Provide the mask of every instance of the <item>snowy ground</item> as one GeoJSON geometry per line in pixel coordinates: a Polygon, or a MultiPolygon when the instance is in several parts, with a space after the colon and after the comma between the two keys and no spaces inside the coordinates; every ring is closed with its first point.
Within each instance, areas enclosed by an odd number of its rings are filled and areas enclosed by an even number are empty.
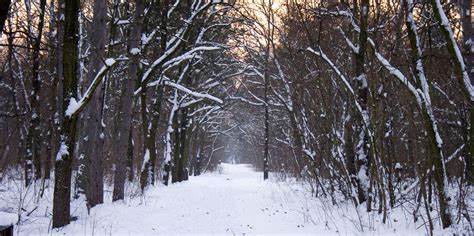
{"type": "MultiPolygon", "coordinates": [[[[25,216],[31,209],[26,209],[22,223],[17,227],[19,235],[161,235],[206,234],[253,235],[257,234],[286,235],[422,235],[427,233],[424,228],[412,223],[401,213],[390,213],[389,224],[382,224],[377,216],[373,217],[362,211],[360,219],[353,204],[340,204],[337,208],[328,202],[311,197],[308,191],[298,184],[287,182],[263,181],[261,173],[254,172],[248,165],[238,165],[222,164],[223,168],[222,173],[211,173],[192,178],[188,181],[168,186],[151,187],[144,196],[136,195],[123,202],[113,203],[107,202],[92,209],[88,216],[82,200],[75,200],[72,204],[72,214],[79,218],[68,226],[58,230],[50,230],[51,193],[47,193],[44,199],[40,201],[38,209],[33,211],[29,216],[25,216]]],[[[10,203],[4,198],[0,197],[0,208],[10,203]]]]}

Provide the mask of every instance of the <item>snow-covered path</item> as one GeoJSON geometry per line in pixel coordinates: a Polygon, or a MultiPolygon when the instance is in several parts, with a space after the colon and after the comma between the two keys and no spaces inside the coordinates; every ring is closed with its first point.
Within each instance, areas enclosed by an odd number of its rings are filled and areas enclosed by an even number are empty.
{"type": "Polygon", "coordinates": [[[20,226],[20,235],[45,235],[49,234],[60,235],[178,235],[215,234],[222,235],[287,234],[294,235],[337,234],[335,230],[328,231],[324,224],[315,223],[309,216],[307,200],[302,200],[300,194],[293,194],[288,186],[269,181],[262,181],[262,173],[254,172],[250,166],[224,164],[222,173],[210,173],[195,177],[191,177],[189,181],[168,186],[150,187],[144,196],[136,196],[123,202],[107,203],[94,207],[88,216],[83,202],[79,200],[74,201],[72,205],[72,215],[79,217],[69,225],[59,230],[48,231],[49,217],[39,217],[32,222],[20,226]]]}
{"type": "MultiPolygon", "coordinates": [[[[424,228],[415,224],[402,213],[392,212],[386,225],[381,223],[380,216],[375,212],[371,214],[357,214],[353,204],[342,201],[334,206],[331,201],[313,197],[307,186],[290,179],[280,182],[275,180],[263,181],[262,173],[253,171],[249,165],[240,165],[222,164],[223,173],[209,173],[196,177],[191,177],[189,181],[164,186],[150,187],[143,196],[136,187],[128,186],[128,197],[125,201],[111,203],[110,191],[106,191],[106,203],[95,206],[88,215],[83,199],[74,200],[71,204],[72,215],[77,219],[65,228],[50,230],[52,193],[49,189],[36,208],[32,201],[26,200],[31,203],[23,206],[33,213],[28,216],[22,215],[21,224],[17,226],[15,231],[20,235],[181,235],[255,235],[259,234],[272,235],[421,235],[425,233],[424,228]]],[[[14,210],[16,195],[0,198],[0,205],[11,205],[14,210]]]]}
{"type": "MultiPolygon", "coordinates": [[[[274,183],[264,182],[261,173],[254,172],[248,165],[235,165],[223,164],[222,174],[208,174],[193,178],[186,182],[176,184],[166,187],[160,187],[149,190],[144,198],[138,201],[131,201],[127,204],[106,204],[96,207],[91,213],[88,224],[91,225],[95,224],[95,234],[130,235],[161,234],[235,234],[239,235],[251,233],[310,234],[316,232],[315,226],[306,220],[300,209],[293,209],[294,205],[286,205],[282,200],[274,183]]],[[[71,231],[83,234],[86,227],[83,224],[69,227],[71,231]]]]}

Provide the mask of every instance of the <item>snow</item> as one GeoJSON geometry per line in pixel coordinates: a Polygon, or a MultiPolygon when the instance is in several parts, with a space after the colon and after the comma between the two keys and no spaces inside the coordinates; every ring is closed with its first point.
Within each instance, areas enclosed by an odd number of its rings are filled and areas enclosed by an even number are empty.
{"type": "Polygon", "coordinates": [[[361,166],[359,171],[357,175],[357,179],[358,179],[360,183],[363,187],[364,192],[367,192],[367,188],[369,187],[369,179],[367,173],[367,168],[365,166],[361,166]]]}
{"type": "Polygon", "coordinates": [[[132,48],[130,51],[131,54],[134,55],[138,55],[140,53],[140,49],[138,48],[132,48]]]}
{"type": "Polygon", "coordinates": [[[171,159],[171,154],[172,150],[171,145],[171,134],[173,131],[173,120],[174,114],[178,109],[178,94],[177,89],[175,89],[174,94],[173,102],[173,106],[170,112],[169,118],[168,121],[168,125],[165,137],[165,149],[164,151],[165,163],[170,161],[171,159]]]}
{"type": "Polygon", "coordinates": [[[0,226],[7,226],[15,224],[18,222],[18,215],[16,214],[9,213],[0,211],[0,226]]]}
{"type": "Polygon", "coordinates": [[[149,35],[143,34],[142,34],[141,38],[141,42],[142,46],[147,45],[154,36],[156,33],[156,29],[152,31],[149,35]]]}
{"type": "MultiPolygon", "coordinates": [[[[259,234],[274,235],[425,235],[424,221],[413,222],[410,217],[406,217],[413,209],[406,209],[405,213],[400,208],[388,210],[388,224],[382,224],[382,215],[376,212],[366,213],[364,204],[356,208],[352,202],[340,199],[335,203],[321,197],[314,197],[309,186],[290,178],[278,181],[275,173],[271,173],[270,180],[263,181],[262,172],[255,172],[250,165],[242,164],[235,165],[222,163],[222,173],[207,173],[197,177],[191,176],[189,181],[173,184],[169,186],[160,185],[148,188],[144,195],[136,195],[140,190],[139,184],[126,186],[127,198],[123,201],[111,203],[111,187],[105,184],[105,203],[90,209],[88,215],[84,197],[71,201],[71,212],[77,219],[61,229],[50,230],[53,188],[52,181],[45,184],[52,186],[45,190],[45,194],[37,207],[32,199],[36,199],[33,191],[22,190],[6,190],[8,186],[22,186],[14,184],[7,185],[0,183],[0,208],[14,208],[20,205],[31,215],[22,214],[20,224],[15,226],[19,235],[200,235],[255,235],[259,234]],[[363,233],[359,230],[362,225],[363,233]]],[[[435,226],[435,235],[442,235],[449,232],[439,230],[439,226],[435,226]]]]}
{"type": "Polygon", "coordinates": [[[67,145],[63,142],[61,142],[60,148],[56,156],[56,161],[58,161],[62,159],[62,157],[69,154],[67,145]]]}
{"type": "Polygon", "coordinates": [[[172,81],[167,80],[166,79],[165,84],[169,86],[177,89],[193,96],[197,98],[205,98],[216,102],[220,104],[223,104],[223,101],[220,99],[214,96],[207,94],[196,92],[189,89],[177,83],[172,82],[172,81]]]}
{"type": "Polygon", "coordinates": [[[464,148],[465,144],[462,144],[459,148],[454,151],[447,159],[445,163],[447,163],[454,159],[460,151],[464,148]]]}
{"type": "MultiPolygon", "coordinates": [[[[198,177],[192,177],[189,181],[168,186],[161,186],[149,189],[145,196],[119,203],[106,203],[92,208],[89,217],[86,209],[80,208],[73,204],[73,213],[78,219],[62,229],[50,231],[54,235],[151,235],[216,234],[220,235],[267,234],[287,234],[312,235],[316,232],[325,232],[325,235],[337,235],[336,231],[325,230],[326,226],[323,222],[313,223],[314,219],[308,218],[309,206],[305,206],[305,201],[299,198],[298,190],[294,190],[281,188],[279,183],[263,181],[261,173],[255,172],[247,165],[243,164],[239,165],[222,164],[222,174],[212,173],[205,174],[198,177]]],[[[40,221],[33,222],[20,228],[20,234],[46,234],[48,218],[44,217],[40,221]]]]}
{"type": "MultiPolygon", "coordinates": [[[[400,82],[406,86],[406,87],[415,98],[417,102],[418,107],[422,109],[422,101],[420,95],[423,92],[419,92],[413,84],[406,78],[402,72],[390,64],[390,62],[378,52],[375,52],[375,54],[380,63],[388,70],[390,74],[394,75],[400,82]]],[[[376,44],[370,39],[368,39],[368,42],[373,46],[376,44]]]]}
{"type": "MultiPolygon", "coordinates": [[[[465,42],[466,45],[471,47],[474,43],[473,42],[470,38],[465,42]]],[[[471,50],[472,52],[472,47],[471,50]]]]}
{"type": "Polygon", "coordinates": [[[142,165],[141,172],[143,172],[145,168],[146,163],[148,163],[150,159],[150,153],[148,149],[147,148],[144,155],[144,159],[142,165]]]}
{"type": "Polygon", "coordinates": [[[316,155],[317,154],[313,151],[311,151],[305,148],[304,150],[303,150],[305,154],[311,158],[313,160],[315,159],[316,155]]]}
{"type": "Polygon", "coordinates": [[[363,6],[363,14],[365,17],[368,13],[368,7],[367,6],[363,6]]]}
{"type": "Polygon", "coordinates": [[[403,169],[400,163],[397,162],[395,165],[395,169],[396,169],[400,170],[403,169]]]}
{"type": "Polygon", "coordinates": [[[466,68],[461,51],[455,39],[453,31],[449,20],[445,12],[444,11],[440,0],[435,0],[436,9],[435,10],[439,15],[441,19],[441,25],[450,36],[449,38],[451,45],[451,46],[455,53],[455,58],[454,58],[459,64],[460,65],[463,77],[463,81],[465,88],[467,91],[470,97],[471,101],[474,101],[474,88],[471,83],[471,81],[467,72],[466,68]]]}
{"type": "Polygon", "coordinates": [[[70,100],[67,110],[66,108],[65,117],[70,117],[76,114],[80,108],[87,104],[89,98],[90,98],[97,87],[97,85],[101,82],[104,75],[116,62],[116,60],[112,58],[109,58],[104,61],[105,65],[97,72],[95,77],[92,82],[88,87],[86,91],[80,99],[78,102],[75,97],[71,97],[70,100]]]}
{"type": "Polygon", "coordinates": [[[361,84],[361,88],[367,88],[368,86],[367,77],[365,73],[362,74],[355,78],[355,80],[359,81],[361,84]]]}
{"type": "Polygon", "coordinates": [[[119,20],[119,22],[118,20],[116,24],[119,25],[123,25],[130,24],[130,20],[119,20]]]}
{"type": "Polygon", "coordinates": [[[109,58],[105,60],[105,64],[109,67],[110,67],[116,63],[116,60],[112,58],[109,58]]]}
{"type": "Polygon", "coordinates": [[[65,115],[68,117],[70,117],[80,108],[81,104],[81,103],[77,101],[74,97],[71,97],[70,100],[68,107],[66,110],[65,115]]]}

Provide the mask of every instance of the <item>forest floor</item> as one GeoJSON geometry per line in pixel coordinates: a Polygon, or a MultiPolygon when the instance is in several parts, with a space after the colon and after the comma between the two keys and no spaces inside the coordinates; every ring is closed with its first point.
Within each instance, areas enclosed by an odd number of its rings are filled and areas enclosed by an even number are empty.
{"type": "MultiPolygon", "coordinates": [[[[125,201],[112,203],[108,199],[105,203],[91,209],[89,216],[81,198],[72,202],[72,214],[78,219],[60,230],[51,230],[50,225],[51,193],[47,192],[39,207],[28,216],[24,216],[21,224],[17,227],[16,232],[20,235],[182,235],[210,234],[245,235],[265,234],[274,235],[425,235],[425,229],[420,223],[414,224],[401,212],[391,212],[387,224],[381,224],[379,214],[370,215],[360,209],[360,215],[353,204],[339,202],[336,208],[331,202],[312,197],[309,189],[293,181],[262,180],[262,173],[256,172],[248,165],[241,165],[222,164],[222,171],[204,174],[198,177],[191,177],[189,181],[166,186],[150,187],[144,195],[135,194],[133,188],[129,186],[129,197],[125,201]]],[[[106,199],[110,198],[110,191],[106,191],[106,199]]],[[[0,206],[7,203],[0,198],[0,206]]]]}

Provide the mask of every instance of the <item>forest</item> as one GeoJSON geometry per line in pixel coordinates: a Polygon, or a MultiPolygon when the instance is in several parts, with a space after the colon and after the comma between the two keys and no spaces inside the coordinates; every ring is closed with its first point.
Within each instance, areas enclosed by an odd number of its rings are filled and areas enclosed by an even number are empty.
{"type": "Polygon", "coordinates": [[[322,235],[398,234],[403,227],[406,235],[474,235],[474,21],[472,0],[58,0],[0,0],[0,227],[13,225],[15,234],[25,235],[56,234],[110,235],[225,234],[280,233],[322,235]],[[133,225],[109,226],[93,216],[106,212],[118,219],[124,217],[111,209],[136,206],[137,217],[146,217],[142,204],[166,204],[167,212],[157,207],[149,217],[163,224],[173,219],[169,230],[139,231],[140,224],[132,231],[133,225]],[[197,208],[210,208],[205,214],[195,212],[194,220],[211,213],[228,216],[239,207],[249,209],[240,216],[256,218],[253,226],[229,217],[227,230],[197,223],[187,226],[181,217],[197,208]],[[276,220],[264,227],[261,212],[252,210],[271,203],[285,207],[281,230],[276,220]],[[246,197],[243,206],[230,204],[234,196],[246,197]],[[304,221],[293,228],[283,226],[291,219],[304,221]],[[255,197],[247,196],[245,191],[255,191],[255,197]],[[287,200],[278,199],[281,193],[287,200]]]}

